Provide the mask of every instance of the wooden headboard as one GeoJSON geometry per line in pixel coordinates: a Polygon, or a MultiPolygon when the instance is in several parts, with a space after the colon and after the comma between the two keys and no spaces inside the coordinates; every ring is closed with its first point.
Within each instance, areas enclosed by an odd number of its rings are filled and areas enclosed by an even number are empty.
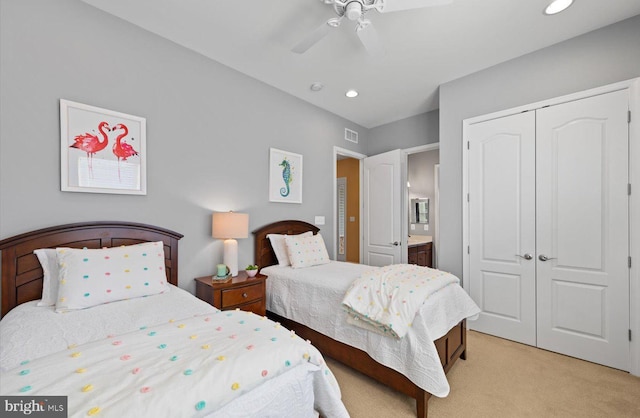
{"type": "Polygon", "coordinates": [[[29,232],[0,241],[0,250],[2,254],[2,303],[1,310],[3,316],[18,304],[42,298],[43,272],[37,257],[33,253],[34,249],[63,247],[95,249],[136,244],[143,242],[163,241],[167,279],[171,284],[178,285],[178,241],[183,235],[163,228],[137,223],[102,221],[104,222],[77,223],[51,227],[29,232]]]}
{"type": "Polygon", "coordinates": [[[309,231],[312,231],[315,235],[319,230],[319,228],[307,222],[294,220],[285,220],[269,224],[253,231],[254,239],[254,261],[260,268],[270,266],[278,263],[277,259],[266,234],[278,234],[295,235],[309,231]]]}

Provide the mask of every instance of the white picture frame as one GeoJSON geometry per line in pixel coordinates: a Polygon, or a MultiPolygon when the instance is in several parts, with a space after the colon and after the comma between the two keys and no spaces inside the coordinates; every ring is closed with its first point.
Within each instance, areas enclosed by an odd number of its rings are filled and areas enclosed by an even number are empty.
{"type": "Polygon", "coordinates": [[[303,178],[303,156],[298,154],[274,148],[270,148],[269,169],[269,201],[273,202],[302,204],[303,178]]]}
{"type": "Polygon", "coordinates": [[[147,195],[146,175],[146,119],[144,118],[71,101],[60,98],[61,160],[61,191],[116,194],[147,195]]]}

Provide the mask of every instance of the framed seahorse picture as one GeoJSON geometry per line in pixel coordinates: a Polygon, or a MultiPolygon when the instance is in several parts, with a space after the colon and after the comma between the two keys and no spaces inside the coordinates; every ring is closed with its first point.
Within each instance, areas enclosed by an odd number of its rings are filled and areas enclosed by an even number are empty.
{"type": "Polygon", "coordinates": [[[295,203],[302,203],[302,187],[303,159],[302,155],[273,148],[270,148],[269,181],[269,200],[272,202],[295,203]]]}
{"type": "Polygon", "coordinates": [[[80,192],[146,195],[146,119],[144,118],[71,101],[60,98],[61,153],[61,191],[80,192]]]}

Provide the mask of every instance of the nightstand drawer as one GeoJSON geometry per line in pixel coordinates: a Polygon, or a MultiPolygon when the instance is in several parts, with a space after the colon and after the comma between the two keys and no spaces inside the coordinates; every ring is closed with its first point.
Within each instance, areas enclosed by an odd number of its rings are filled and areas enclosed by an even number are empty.
{"type": "Polygon", "coordinates": [[[222,291],[222,297],[221,299],[222,309],[235,305],[237,305],[253,301],[264,297],[262,287],[262,283],[257,283],[253,285],[230,289],[222,291]]]}
{"type": "Polygon", "coordinates": [[[237,306],[235,307],[243,311],[248,311],[253,312],[259,315],[266,315],[265,308],[265,301],[263,300],[259,300],[254,302],[237,306]]]}

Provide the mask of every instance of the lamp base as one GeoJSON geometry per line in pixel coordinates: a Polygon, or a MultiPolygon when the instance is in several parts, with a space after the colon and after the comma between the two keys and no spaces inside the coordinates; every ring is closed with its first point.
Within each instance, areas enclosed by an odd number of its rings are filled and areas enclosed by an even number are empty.
{"type": "Polygon", "coordinates": [[[230,271],[230,275],[234,277],[238,275],[238,251],[237,253],[238,244],[235,239],[226,239],[224,242],[224,251],[223,260],[224,264],[226,264],[230,271]]]}

